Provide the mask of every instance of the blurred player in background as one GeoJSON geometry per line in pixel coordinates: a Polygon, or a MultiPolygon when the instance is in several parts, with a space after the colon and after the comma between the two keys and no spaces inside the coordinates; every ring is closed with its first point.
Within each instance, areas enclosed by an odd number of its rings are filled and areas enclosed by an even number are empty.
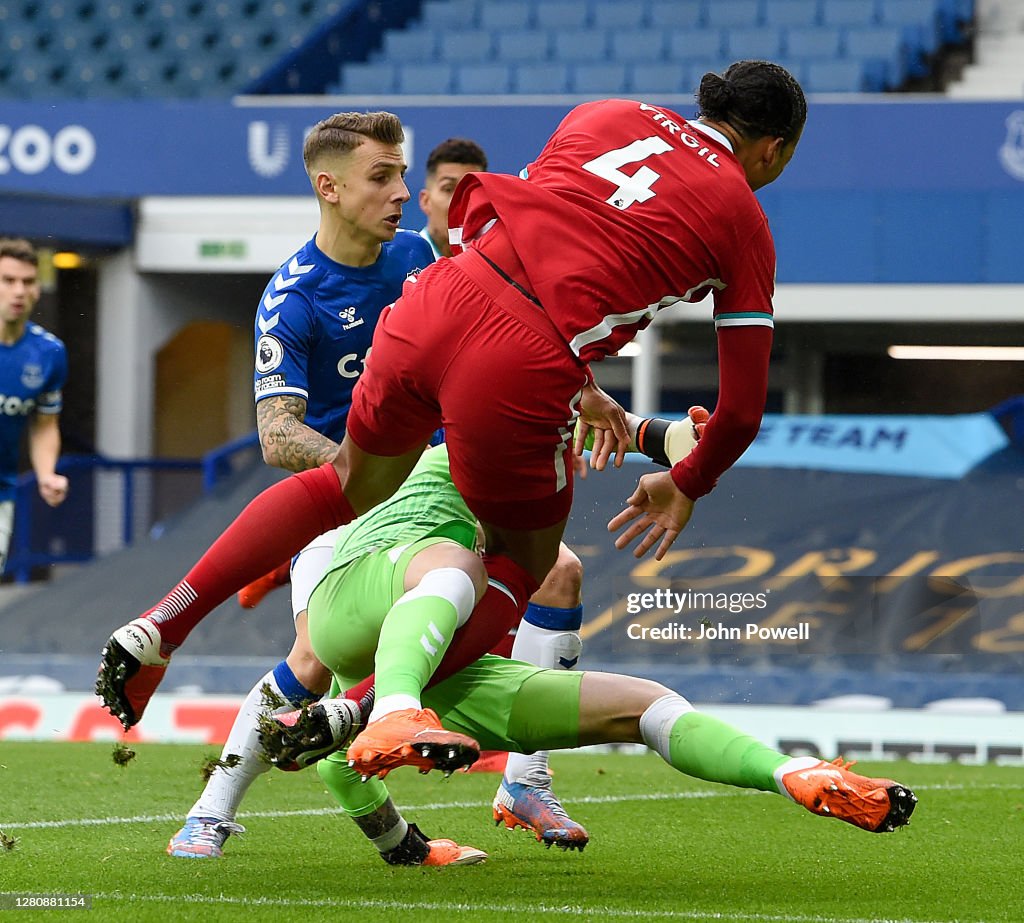
{"type": "MultiPolygon", "coordinates": [[[[679,301],[696,301],[713,291],[720,367],[719,399],[699,446],[669,472],[646,475],[610,528],[628,527],[615,543],[620,549],[640,537],[636,552],[662,558],[690,518],[695,500],[707,493],[754,439],[763,413],[771,345],[775,255],[767,220],[753,192],[778,179],[795,152],[808,111],[801,87],[787,70],[771,63],[745,60],[700,81],[700,118],[689,122],[671,111],[626,99],[587,103],[572,110],[522,177],[469,173],[453,197],[451,219],[463,251],[425,271],[377,327],[372,358],[355,392],[346,435],[335,462],[285,480],[257,496],[165,600],[110,639],[98,683],[107,703],[127,727],[138,720],[173,650],[214,605],[316,536],[387,499],[411,471],[436,425],[445,424],[454,482],[485,530],[489,581],[503,587],[482,623],[500,631],[521,613],[554,562],[572,499],[572,432],[578,416],[577,440],[596,430],[591,464],[600,470],[614,454],[618,464],[628,443],[625,412],[595,384],[588,364],[618,351],[662,309],[679,301]]],[[[373,722],[387,727],[397,753],[420,728],[400,708],[373,722]]],[[[475,653],[465,642],[460,657],[475,653]]]]}
{"type": "Polygon", "coordinates": [[[64,503],[68,490],[68,478],[55,472],[61,449],[59,417],[62,407],[62,392],[67,376],[66,346],[57,337],[29,319],[40,298],[37,253],[28,240],[0,238],[0,393],[5,397],[0,404],[0,573],[5,567],[13,531],[15,495],[22,435],[27,425],[29,459],[36,476],[40,497],[52,508],[64,503]]]}
{"type": "Polygon", "coordinates": [[[474,141],[463,138],[449,138],[436,146],[429,154],[425,166],[424,186],[419,192],[418,203],[428,221],[420,233],[429,243],[436,258],[452,256],[448,236],[448,210],[456,187],[464,175],[471,172],[487,172],[488,160],[485,151],[474,141]]]}
{"type": "MultiPolygon", "coordinates": [[[[440,747],[449,749],[461,740],[514,750],[573,747],[614,742],[645,743],[674,768],[696,778],[781,794],[821,816],[834,817],[871,832],[888,832],[908,822],[917,800],[907,787],[892,780],[865,778],[840,765],[806,757],[796,758],[777,752],[721,721],[695,711],[687,700],[656,682],[621,675],[547,670],[489,655],[423,692],[422,679],[435,671],[439,656],[406,630],[411,608],[419,608],[424,635],[472,620],[473,598],[479,598],[486,574],[473,549],[477,540],[476,520],[451,482],[447,446],[429,449],[394,496],[339,531],[329,570],[309,599],[309,632],[315,652],[334,672],[337,686],[343,689],[376,665],[378,677],[388,673],[381,660],[400,660],[405,677],[395,689],[433,710],[453,736],[440,747]],[[440,573],[462,570],[463,593],[448,598],[433,591],[440,573]],[[413,681],[414,664],[418,664],[420,681],[413,681]]],[[[347,747],[318,762],[318,772],[346,812],[357,819],[374,814],[390,801],[381,778],[397,765],[415,765],[423,770],[446,767],[445,761],[425,752],[434,745],[428,729],[414,745],[414,757],[379,766],[377,777],[360,784],[359,752],[374,747],[372,724],[347,747]]],[[[403,821],[380,836],[409,837],[403,821]]],[[[496,804],[495,821],[505,819],[496,804]]]]}

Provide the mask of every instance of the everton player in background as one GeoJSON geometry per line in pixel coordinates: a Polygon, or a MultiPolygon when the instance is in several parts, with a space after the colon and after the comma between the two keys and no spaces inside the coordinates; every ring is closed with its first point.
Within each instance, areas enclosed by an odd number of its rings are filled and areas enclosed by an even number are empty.
{"type": "Polygon", "coordinates": [[[40,298],[37,253],[29,241],[21,239],[0,239],[0,400],[0,572],[5,567],[13,529],[15,488],[22,435],[27,427],[29,458],[37,479],[39,494],[48,505],[55,507],[64,502],[68,491],[68,479],[55,471],[61,448],[59,417],[62,407],[62,392],[67,374],[66,350],[62,341],[29,319],[40,298]]]}

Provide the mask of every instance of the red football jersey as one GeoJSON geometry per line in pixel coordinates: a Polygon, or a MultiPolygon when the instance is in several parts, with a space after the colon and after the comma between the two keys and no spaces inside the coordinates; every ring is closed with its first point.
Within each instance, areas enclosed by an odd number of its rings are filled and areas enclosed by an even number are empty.
{"type": "Polygon", "coordinates": [[[630,100],[606,100],[580,105],[568,114],[536,160],[519,177],[471,172],[459,183],[449,211],[453,246],[467,244],[486,230],[490,221],[500,220],[527,273],[532,289],[576,355],[588,362],[616,353],[663,308],[678,301],[697,302],[713,290],[715,325],[771,325],[776,255],[767,220],[724,136],[712,128],[685,120],[669,110],[630,100]]]}

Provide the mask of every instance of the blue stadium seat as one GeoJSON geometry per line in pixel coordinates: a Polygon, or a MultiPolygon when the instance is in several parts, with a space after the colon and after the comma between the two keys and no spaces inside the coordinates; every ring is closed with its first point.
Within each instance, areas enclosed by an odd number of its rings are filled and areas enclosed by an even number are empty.
{"type": "Polygon", "coordinates": [[[874,0],[822,0],[822,24],[829,26],[870,26],[876,24],[878,20],[878,3],[874,0]]]}
{"type": "Polygon", "coordinates": [[[340,86],[343,93],[356,95],[370,95],[385,94],[394,92],[396,84],[396,68],[391,62],[380,63],[354,63],[342,65],[340,76],[340,86]]]}
{"type": "Polygon", "coordinates": [[[586,0],[538,0],[535,5],[534,14],[536,23],[539,28],[558,29],[579,29],[584,27],[588,24],[589,14],[589,7],[586,0]]]}
{"type": "Polygon", "coordinates": [[[475,94],[482,95],[505,94],[511,92],[512,85],[509,64],[463,64],[455,67],[455,92],[463,94],[475,94]]]}
{"type": "Polygon", "coordinates": [[[810,28],[794,27],[787,30],[785,41],[787,55],[792,58],[801,58],[814,59],[823,58],[834,59],[840,55],[841,47],[841,33],[839,29],[834,27],[820,27],[810,28]]]}
{"type": "Polygon", "coordinates": [[[881,24],[902,27],[911,47],[918,47],[929,53],[933,52],[941,45],[942,33],[938,5],[935,0],[886,0],[881,9],[881,24]]]}
{"type": "Polygon", "coordinates": [[[808,27],[815,26],[820,24],[819,12],[820,6],[819,0],[769,0],[764,6],[764,20],[767,26],[803,26],[808,27]]]}
{"type": "Polygon", "coordinates": [[[808,62],[805,73],[804,89],[812,93],[850,93],[863,92],[866,87],[866,74],[864,62],[860,60],[822,60],[808,62]]]}
{"type": "Polygon", "coordinates": [[[431,64],[407,64],[398,66],[396,89],[401,94],[417,94],[440,95],[450,93],[452,88],[452,76],[451,69],[447,63],[435,63],[431,64]]]}
{"type": "Polygon", "coordinates": [[[689,61],[696,60],[705,61],[721,59],[725,54],[723,43],[723,35],[721,30],[703,29],[680,29],[672,32],[669,37],[668,55],[669,61],[689,61]]]}
{"type": "Polygon", "coordinates": [[[611,33],[611,48],[613,60],[624,63],[641,62],[654,62],[663,60],[666,46],[666,34],[663,30],[648,29],[642,30],[615,31],[611,33]]]}
{"type": "Polygon", "coordinates": [[[421,29],[412,29],[407,31],[391,30],[384,33],[382,47],[374,56],[376,60],[394,63],[423,63],[435,60],[437,55],[437,35],[433,30],[421,29]]]}
{"type": "Polygon", "coordinates": [[[783,57],[777,58],[774,62],[785,68],[797,81],[803,85],[806,68],[808,63],[805,59],[783,57]]]}
{"type": "Polygon", "coordinates": [[[702,78],[706,73],[711,72],[722,74],[733,61],[723,58],[689,61],[685,66],[686,76],[684,84],[689,86],[695,92],[699,86],[702,78]]]}
{"type": "Polygon", "coordinates": [[[634,0],[634,2],[622,2],[622,0],[598,0],[591,7],[592,24],[595,28],[612,29],[635,29],[645,27],[649,21],[649,4],[644,0],[634,0]]]}
{"type": "Polygon", "coordinates": [[[550,53],[550,36],[546,31],[532,30],[524,30],[498,34],[497,39],[497,58],[501,61],[509,63],[524,63],[548,60],[550,53]]]}
{"type": "Polygon", "coordinates": [[[514,86],[517,92],[524,94],[563,94],[569,92],[569,67],[563,63],[540,63],[516,67],[514,75],[514,86]]]}
{"type": "Polygon", "coordinates": [[[441,61],[451,64],[470,63],[484,63],[493,59],[493,34],[485,30],[467,30],[461,31],[442,32],[439,36],[439,57],[441,61]]]}
{"type": "Polygon", "coordinates": [[[626,92],[626,68],[624,64],[608,63],[580,63],[573,66],[571,80],[573,91],[577,93],[592,95],[598,94],[605,95],[618,95],[626,92]]]}
{"type": "Polygon", "coordinates": [[[723,28],[750,27],[758,25],[761,20],[761,0],[706,0],[704,19],[708,26],[723,28]]]}
{"type": "Polygon", "coordinates": [[[426,0],[421,10],[421,20],[424,26],[437,30],[458,29],[467,29],[474,28],[478,22],[478,5],[477,0],[426,0]]]}
{"type": "Polygon", "coordinates": [[[846,31],[845,44],[847,58],[862,59],[869,63],[869,84],[871,89],[878,90],[895,88],[901,85],[906,78],[907,70],[907,60],[902,30],[898,27],[871,27],[860,29],[851,28],[846,31]],[[874,70],[872,62],[880,62],[880,79],[877,83],[873,78],[874,70]]]}
{"type": "Polygon", "coordinates": [[[606,59],[608,52],[608,34],[603,30],[576,30],[576,31],[554,32],[553,56],[555,60],[568,63],[585,62],[602,62],[606,59]]]}
{"type": "Polygon", "coordinates": [[[691,92],[694,88],[686,85],[686,70],[678,64],[668,63],[636,63],[627,68],[627,91],[638,96],[651,96],[657,94],[674,94],[691,92]]]}
{"type": "Polygon", "coordinates": [[[738,60],[775,60],[780,56],[782,48],[782,33],[779,27],[762,27],[726,30],[726,51],[728,56],[738,60]]]}
{"type": "Polygon", "coordinates": [[[703,5],[702,0],[654,0],[649,8],[648,18],[650,25],[657,28],[694,28],[703,24],[703,5]]]}
{"type": "Polygon", "coordinates": [[[485,2],[479,10],[478,23],[481,28],[499,32],[507,30],[528,28],[533,23],[533,8],[529,0],[501,0],[501,2],[485,2]]]}

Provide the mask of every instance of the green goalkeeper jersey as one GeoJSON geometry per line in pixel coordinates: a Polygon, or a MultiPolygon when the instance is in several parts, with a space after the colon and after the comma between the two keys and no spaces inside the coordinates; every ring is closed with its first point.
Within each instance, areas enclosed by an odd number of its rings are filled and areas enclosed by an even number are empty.
{"type": "Polygon", "coordinates": [[[442,534],[472,550],[476,545],[476,520],[451,480],[447,445],[443,444],[425,451],[405,482],[391,498],[339,530],[330,570],[335,570],[367,554],[386,548],[403,547],[421,539],[442,534]]]}

